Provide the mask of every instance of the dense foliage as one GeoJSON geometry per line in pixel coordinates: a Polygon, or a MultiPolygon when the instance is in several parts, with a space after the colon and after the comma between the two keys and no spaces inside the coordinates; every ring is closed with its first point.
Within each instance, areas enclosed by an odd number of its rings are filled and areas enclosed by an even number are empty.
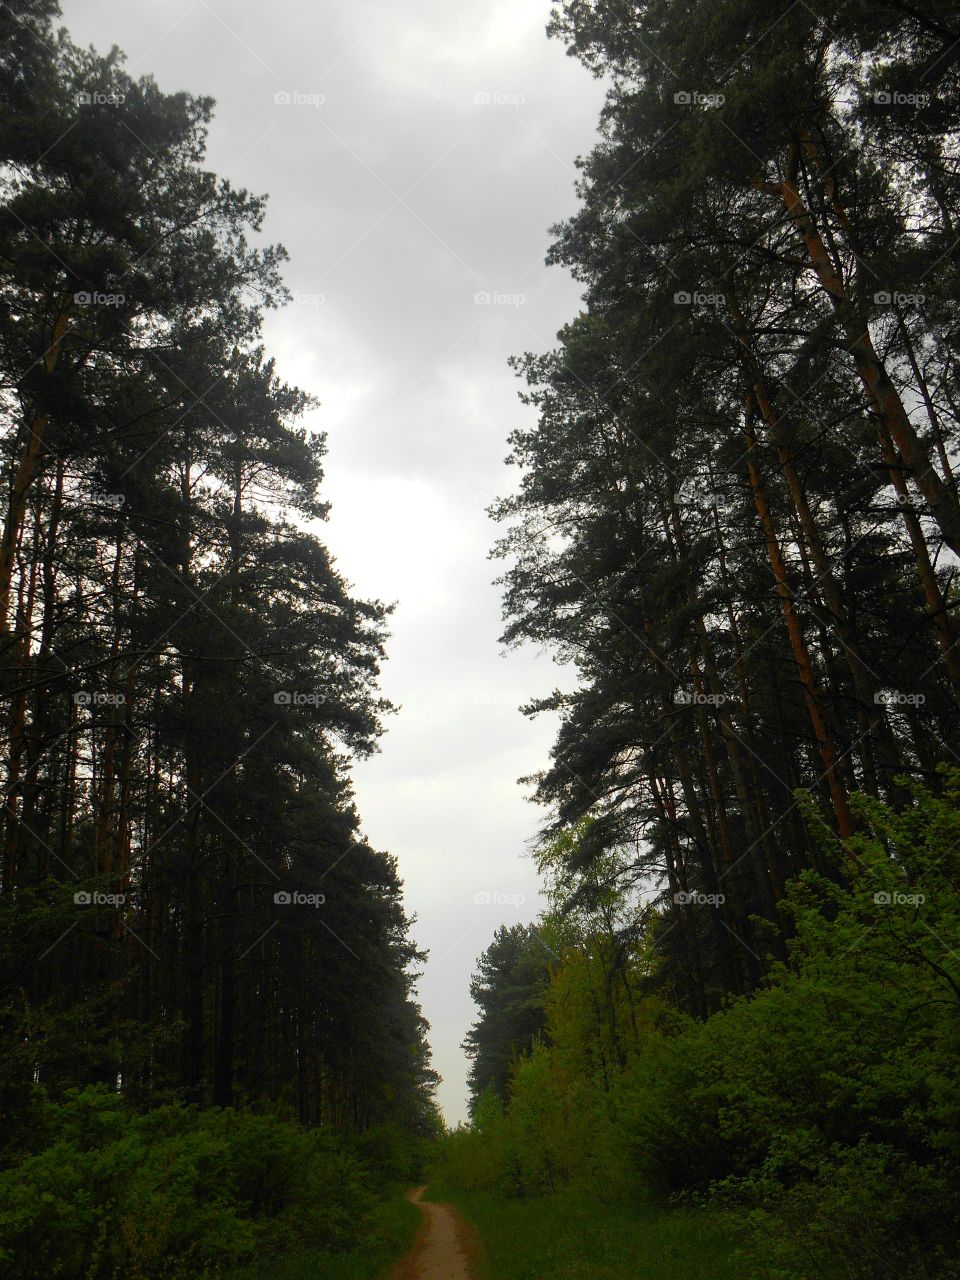
{"type": "Polygon", "coordinates": [[[334,1268],[350,1266],[359,1247],[372,1260],[371,1275],[378,1274],[378,1250],[393,1252],[395,1222],[384,1210],[384,1192],[394,1180],[411,1178],[410,1149],[390,1127],[368,1131],[368,1141],[347,1140],[270,1115],[172,1104],[138,1115],[113,1091],[94,1085],[54,1105],[37,1098],[29,1148],[12,1153],[12,1166],[0,1174],[0,1274],[21,1280],[46,1280],[53,1276],[103,1280],[134,1276],[142,1280],[187,1280],[225,1275],[247,1279],[284,1274],[290,1256],[304,1255],[311,1265],[302,1274],[341,1274],[334,1268]],[[393,1146],[403,1156],[387,1162],[378,1156],[393,1146]]]}
{"type": "Polygon", "coordinates": [[[955,960],[960,949],[960,770],[947,775],[944,795],[921,790],[899,814],[866,796],[851,799],[860,830],[850,841],[859,861],[855,876],[842,874],[847,854],[837,837],[824,836],[821,855],[830,874],[807,871],[791,884],[783,907],[794,925],[787,962],[774,964],[761,990],[735,999],[704,1021],[680,1011],[662,994],[654,931],[627,951],[597,916],[572,907],[537,923],[559,953],[544,1002],[545,1030],[531,1052],[517,1061],[504,1105],[491,1086],[475,1102],[473,1128],[452,1134],[443,1151],[442,1177],[454,1186],[529,1198],[575,1186],[585,1196],[626,1204],[678,1198],[726,1212],[748,1276],[956,1276],[960,1222],[955,1176],[960,1160],[960,985],[955,960]]]}
{"type": "Polygon", "coordinates": [[[504,1097],[516,1058],[531,1049],[545,1022],[543,998],[548,983],[551,953],[535,929],[519,925],[498,929],[493,941],[478,963],[478,970],[471,982],[470,994],[480,1010],[480,1020],[468,1035],[463,1047],[472,1061],[470,1076],[471,1093],[475,1099],[487,1088],[504,1097]]]}
{"type": "Polygon", "coordinates": [[[0,776],[0,1118],[6,1149],[4,1244],[21,1273],[79,1275],[160,1274],[160,1256],[248,1255],[257,1237],[239,1146],[281,1144],[273,1192],[283,1214],[304,1212],[336,1244],[355,1175],[330,1143],[252,1116],[187,1112],[180,1104],[265,1107],[293,1121],[350,1133],[392,1123],[411,1135],[435,1127],[426,1027],[414,994],[417,965],[395,861],[362,839],[349,785],[350,758],[374,751],[387,705],[376,692],[388,610],[353,596],[320,539],[323,438],[299,422],[310,397],[283,382],[261,344],[263,309],[284,303],[283,250],[261,240],[265,201],[205,170],[203,148],[213,103],[124,73],[121,54],[79,49],[57,28],[55,0],[16,0],[0,5],[0,486],[0,776]],[[122,1271],[103,1224],[125,1240],[140,1269],[122,1271]],[[37,1147],[37,1107],[50,1142],[37,1147]],[[295,1168],[305,1182],[287,1195],[295,1168]]]}
{"type": "Polygon", "coordinates": [[[845,839],[852,832],[851,791],[899,801],[901,774],[935,781],[935,764],[957,752],[958,633],[956,627],[958,379],[956,17],[944,3],[861,5],[748,0],[697,3],[570,0],[552,24],[574,53],[609,80],[598,145],[581,163],[580,210],[557,230],[551,256],[584,284],[584,310],[561,331],[557,350],[517,361],[538,421],[513,433],[511,461],[523,471],[519,491],[494,510],[505,525],[507,639],[549,645],[578,672],[578,688],[531,704],[562,716],[551,767],[537,779],[539,799],[551,808],[553,835],[591,817],[582,865],[617,849],[616,883],[661,889],[663,971],[688,1011],[700,1016],[718,1007],[726,991],[749,992],[785,946],[779,903],[788,880],[819,862],[813,830],[793,793],[807,786],[825,820],[845,839]]]}
{"type": "Polygon", "coordinates": [[[0,1275],[88,1279],[286,1275],[374,1276],[408,1241],[416,1213],[385,1192],[414,1175],[415,1136],[436,1128],[425,1024],[413,994],[417,963],[394,859],[364,842],[350,795],[349,758],[373,750],[387,706],[375,692],[387,610],[353,597],[314,530],[328,510],[319,496],[324,440],[298,424],[310,398],[282,382],[259,342],[263,308],[283,303],[282,250],[259,242],[265,202],[204,170],[204,134],[213,104],[125,75],[120,56],[80,50],[52,26],[59,9],[47,0],[0,5],[0,393],[4,409],[0,456],[6,505],[0,541],[0,758],[3,775],[0,906],[0,1275]]]}
{"type": "MultiPolygon", "coordinates": [[[[551,351],[515,361],[537,420],[510,437],[521,485],[499,505],[508,641],[546,644],[576,671],[575,689],[530,704],[561,716],[551,766],[533,781],[549,815],[539,847],[551,908],[523,937],[553,952],[549,988],[530,982],[529,1000],[543,999],[544,1028],[530,1050],[518,1035],[507,1083],[498,1070],[505,1010],[484,1002],[467,1044],[473,1056],[473,1124],[445,1144],[443,1175],[452,1185],[522,1197],[560,1195],[568,1185],[612,1203],[677,1198],[729,1214],[744,1277],[956,1275],[959,1237],[957,1080],[960,980],[960,801],[957,772],[960,663],[956,617],[960,516],[956,475],[960,439],[957,101],[960,36],[955,5],[734,0],[565,0],[550,27],[608,85],[598,144],[581,163],[580,209],[556,230],[551,257],[584,284],[583,307],[551,351]]],[[[481,961],[482,991],[523,1003],[498,965],[498,942],[481,961]]],[[[557,1274],[608,1275],[585,1258],[557,1274]]]]}

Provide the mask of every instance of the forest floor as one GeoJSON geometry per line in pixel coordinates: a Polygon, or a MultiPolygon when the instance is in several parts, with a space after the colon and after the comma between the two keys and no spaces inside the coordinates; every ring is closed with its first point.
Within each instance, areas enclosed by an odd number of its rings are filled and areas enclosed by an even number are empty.
{"type": "Polygon", "coordinates": [[[477,1280],[474,1264],[477,1252],[476,1236],[472,1229],[452,1206],[444,1203],[425,1201],[421,1198],[428,1187],[422,1186],[407,1193],[407,1199],[418,1207],[423,1215],[420,1228],[408,1255],[391,1274],[391,1280],[477,1280]]]}

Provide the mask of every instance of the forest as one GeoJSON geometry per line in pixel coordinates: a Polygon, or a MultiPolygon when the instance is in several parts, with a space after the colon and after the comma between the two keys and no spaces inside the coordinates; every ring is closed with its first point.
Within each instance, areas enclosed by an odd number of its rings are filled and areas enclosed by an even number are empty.
{"type": "Polygon", "coordinates": [[[957,1275],[960,760],[958,753],[958,219],[959,23],[951,5],[569,0],[555,11],[549,31],[608,87],[595,148],[581,161],[577,213],[554,228],[549,258],[582,282],[584,304],[550,351],[522,354],[513,362],[537,421],[509,438],[520,485],[496,506],[508,644],[546,645],[575,671],[577,685],[526,707],[560,718],[549,766],[530,781],[547,816],[535,851],[549,907],[530,925],[502,926],[480,960],[472,987],[480,1014],[463,1045],[472,1062],[472,1126],[447,1140],[439,1177],[490,1235],[497,1276],[537,1276],[527,1238],[555,1276],[942,1277],[957,1275]]]}
{"type": "Polygon", "coordinates": [[[512,483],[491,509],[506,648],[546,650],[565,669],[560,688],[522,708],[557,725],[550,759],[530,778],[544,910],[489,935],[471,983],[470,1121],[452,1128],[443,1119],[417,982],[428,956],[414,941],[397,858],[364,838],[350,768],[374,752],[394,709],[379,687],[391,607],[354,593],[323,541],[325,437],[303,423],[314,398],[286,381],[265,347],[264,315],[288,301],[284,248],[265,239],[266,200],[204,168],[213,101],[127,74],[121,53],[79,48],[61,28],[57,0],[0,3],[0,373],[4,411],[0,450],[0,1276],[5,1280],[369,1280],[437,1274],[435,1248],[460,1280],[855,1280],[960,1278],[960,482],[960,14],[947,0],[562,0],[546,32],[604,85],[594,148],[578,161],[577,210],[551,229],[547,263],[574,278],[583,299],[550,348],[512,358],[525,413],[507,434],[512,483]],[[419,1210],[401,1192],[427,1183],[419,1210]]]}
{"type": "Polygon", "coordinates": [[[396,860],[363,840],[350,786],[349,762],[373,750],[390,708],[376,690],[388,611],[350,593],[321,540],[324,440],[299,424],[310,398],[282,380],[261,341],[264,310],[284,303],[283,248],[262,242],[265,200],[205,170],[203,160],[212,102],[126,75],[120,56],[83,50],[58,31],[53,0],[20,0],[0,7],[0,83],[3,210],[0,216],[0,357],[4,514],[0,543],[0,753],[3,782],[0,971],[1,1274],[12,1277],[236,1275],[270,1245],[347,1249],[375,1235],[380,1190],[437,1124],[425,1023],[414,990],[423,955],[411,942],[396,860]]]}

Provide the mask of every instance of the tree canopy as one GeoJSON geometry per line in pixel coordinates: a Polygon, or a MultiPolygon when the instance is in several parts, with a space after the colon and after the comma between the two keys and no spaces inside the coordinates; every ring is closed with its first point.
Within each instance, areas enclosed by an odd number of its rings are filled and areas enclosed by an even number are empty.
{"type": "Polygon", "coordinates": [[[324,438],[301,421],[312,398],[286,383],[262,346],[263,309],[284,304],[283,249],[263,239],[265,201],[203,167],[212,101],[127,75],[121,54],[79,49],[55,25],[59,8],[46,0],[17,0],[0,8],[0,184],[0,395],[5,415],[0,454],[5,508],[0,539],[0,757],[3,771],[0,1109],[15,1123],[28,1092],[104,1082],[143,1104],[177,1095],[201,1104],[273,1103],[302,1120],[348,1130],[393,1120],[413,1131],[433,1126],[430,1056],[413,984],[423,956],[412,943],[395,859],[364,840],[350,790],[350,759],[373,752],[389,707],[376,689],[389,609],[354,595],[321,540],[324,438]]]}

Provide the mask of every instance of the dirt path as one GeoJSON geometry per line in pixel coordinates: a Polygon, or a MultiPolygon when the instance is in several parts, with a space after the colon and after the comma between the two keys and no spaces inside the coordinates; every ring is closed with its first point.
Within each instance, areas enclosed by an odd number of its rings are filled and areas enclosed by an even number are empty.
{"type": "Polygon", "coordinates": [[[419,1208],[423,1216],[420,1229],[410,1252],[391,1276],[391,1280],[475,1280],[475,1271],[472,1263],[476,1250],[476,1243],[471,1229],[451,1206],[443,1203],[424,1202],[421,1198],[427,1187],[421,1186],[407,1193],[407,1198],[419,1208]]]}

